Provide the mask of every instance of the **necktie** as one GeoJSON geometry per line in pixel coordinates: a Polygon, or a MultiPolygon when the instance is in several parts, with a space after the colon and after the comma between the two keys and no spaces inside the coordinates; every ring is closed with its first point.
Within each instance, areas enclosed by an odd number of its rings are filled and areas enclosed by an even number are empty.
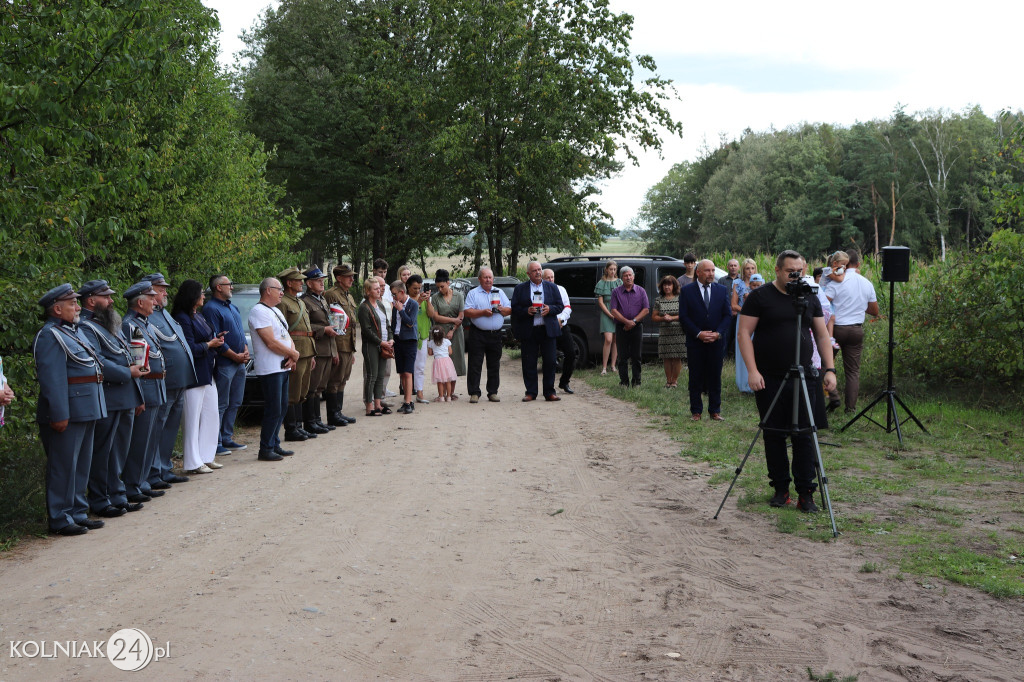
{"type": "Polygon", "coordinates": [[[709,285],[703,285],[704,289],[704,300],[706,308],[710,310],[710,289],[709,285]]]}

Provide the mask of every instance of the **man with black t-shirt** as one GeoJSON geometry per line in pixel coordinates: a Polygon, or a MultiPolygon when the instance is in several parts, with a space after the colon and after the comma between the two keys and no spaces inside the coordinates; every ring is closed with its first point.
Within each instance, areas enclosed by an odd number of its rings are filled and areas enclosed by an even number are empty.
{"type": "MultiPolygon", "coordinates": [[[[795,434],[787,433],[792,424],[793,384],[785,381],[785,376],[793,361],[796,344],[796,311],[793,298],[785,291],[793,273],[802,274],[805,262],[799,253],[788,249],[779,255],[776,262],[776,277],[770,286],[763,286],[749,293],[740,313],[738,336],[739,349],[748,369],[748,384],[754,392],[760,416],[765,427],[763,434],[769,479],[776,492],[769,502],[774,508],[789,504],[789,465],[786,449],[786,438],[791,436],[793,449],[792,476],[798,496],[797,508],[805,512],[818,511],[813,499],[816,486],[814,442],[810,432],[795,434]],[[785,383],[771,416],[765,418],[776,392],[785,383]]],[[[812,351],[810,330],[812,325],[821,358],[825,387],[831,391],[836,384],[831,343],[824,322],[821,306],[816,297],[807,296],[807,307],[800,324],[801,343],[800,364],[803,368],[812,405],[823,403],[822,384],[811,364],[812,351]]],[[[810,421],[802,395],[799,400],[799,428],[810,428],[810,421]]]]}

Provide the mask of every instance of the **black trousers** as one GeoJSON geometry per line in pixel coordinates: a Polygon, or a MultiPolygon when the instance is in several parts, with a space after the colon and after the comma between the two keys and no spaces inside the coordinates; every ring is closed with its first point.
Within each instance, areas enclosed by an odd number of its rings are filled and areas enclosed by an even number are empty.
{"type": "Polygon", "coordinates": [[[537,364],[538,358],[542,358],[543,368],[543,396],[555,395],[556,338],[547,336],[547,332],[544,325],[532,326],[530,334],[527,338],[521,340],[521,363],[525,389],[525,393],[535,398],[538,396],[538,377],[537,364]]]}
{"type": "Polygon", "coordinates": [[[486,360],[487,377],[486,388],[488,395],[497,394],[500,383],[500,363],[503,345],[503,330],[488,331],[472,326],[467,330],[466,343],[468,360],[467,373],[467,388],[470,396],[481,396],[480,384],[484,362],[486,360]]]}
{"type": "Polygon", "coordinates": [[[729,358],[734,357],[736,348],[737,320],[737,315],[733,315],[731,324],[730,324],[724,337],[725,345],[725,357],[729,358]]]}
{"type": "Polygon", "coordinates": [[[572,339],[572,334],[563,326],[562,334],[558,339],[558,348],[563,354],[563,359],[562,372],[559,381],[559,386],[566,387],[569,383],[575,368],[576,361],[576,357],[575,353],[576,349],[572,339]]]}
{"type": "MultiPolygon", "coordinates": [[[[765,388],[754,393],[760,417],[765,425],[763,435],[770,484],[776,488],[787,488],[791,480],[795,482],[797,493],[813,493],[817,486],[815,467],[816,459],[811,432],[792,434],[786,432],[792,427],[793,381],[784,381],[783,377],[764,376],[765,388]],[[776,393],[783,384],[783,389],[772,413],[766,421],[765,416],[776,393]],[[792,479],[790,475],[790,464],[787,454],[787,438],[791,439],[793,452],[792,463],[792,479]]],[[[809,394],[814,412],[818,412],[818,405],[823,403],[824,398],[821,383],[810,368],[805,368],[809,394]]],[[[810,422],[801,391],[797,383],[799,417],[798,424],[800,428],[810,428],[810,422]]]]}
{"type": "Polygon", "coordinates": [[[616,323],[616,338],[618,357],[618,370],[621,384],[629,384],[629,367],[631,363],[633,372],[632,385],[639,385],[641,381],[641,361],[643,324],[636,324],[631,330],[626,330],[624,326],[616,323]]]}
{"type": "Polygon", "coordinates": [[[691,414],[701,414],[703,410],[702,393],[706,392],[708,396],[708,410],[710,414],[721,413],[721,378],[724,350],[724,343],[721,339],[715,343],[687,342],[687,359],[689,372],[688,383],[691,410],[691,414]]]}

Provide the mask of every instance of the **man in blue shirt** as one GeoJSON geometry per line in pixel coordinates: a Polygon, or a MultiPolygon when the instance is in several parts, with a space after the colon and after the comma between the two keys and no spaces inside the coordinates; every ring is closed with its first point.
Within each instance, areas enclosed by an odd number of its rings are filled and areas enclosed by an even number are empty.
{"type": "Polygon", "coordinates": [[[467,293],[464,307],[465,317],[471,321],[466,342],[468,359],[467,376],[467,384],[471,403],[478,403],[481,395],[480,387],[484,358],[487,363],[487,397],[490,402],[500,402],[497,394],[500,383],[500,362],[503,344],[502,331],[504,317],[511,314],[510,302],[504,292],[493,286],[494,276],[490,267],[482,267],[478,274],[479,285],[467,293]]]}
{"type": "Polygon", "coordinates": [[[233,451],[246,449],[246,445],[235,442],[233,438],[235,419],[244,395],[246,375],[246,366],[251,358],[239,309],[231,301],[233,284],[225,274],[216,274],[210,280],[211,295],[203,307],[202,314],[215,333],[226,332],[224,344],[217,349],[218,355],[215,366],[215,376],[218,392],[218,408],[220,416],[220,443],[217,450],[219,456],[233,451]]]}

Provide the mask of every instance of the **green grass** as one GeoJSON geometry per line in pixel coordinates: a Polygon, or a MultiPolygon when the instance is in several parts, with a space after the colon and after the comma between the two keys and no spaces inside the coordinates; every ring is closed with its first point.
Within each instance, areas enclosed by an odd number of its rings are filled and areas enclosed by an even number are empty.
{"type": "MultiPolygon", "coordinates": [[[[840,416],[832,429],[818,432],[840,541],[856,545],[873,555],[860,567],[862,572],[892,571],[891,576],[928,581],[938,579],[969,586],[1002,598],[1024,598],[1024,425],[1015,404],[970,407],[941,396],[904,398],[929,433],[925,434],[911,421],[903,425],[904,445],[900,445],[896,435],[862,419],[841,434],[837,429],[847,421],[840,416]]],[[[636,404],[651,416],[650,425],[665,431],[679,443],[679,457],[705,463],[715,470],[709,480],[708,504],[717,507],[757,431],[758,416],[754,399],[736,390],[733,365],[728,361],[723,372],[723,423],[690,421],[685,369],[677,391],[664,389],[661,363],[644,365],[644,385],[638,389],[618,387],[617,375],[601,376],[591,369],[579,375],[611,395],[636,404]]],[[[833,540],[827,512],[807,516],[792,508],[774,509],[767,504],[770,494],[761,439],[757,440],[722,514],[726,516],[739,511],[770,516],[777,531],[820,541],[833,540]]],[[[884,406],[877,406],[869,415],[885,424],[884,406]]],[[[862,390],[862,399],[873,400],[874,394],[862,390]]]]}

